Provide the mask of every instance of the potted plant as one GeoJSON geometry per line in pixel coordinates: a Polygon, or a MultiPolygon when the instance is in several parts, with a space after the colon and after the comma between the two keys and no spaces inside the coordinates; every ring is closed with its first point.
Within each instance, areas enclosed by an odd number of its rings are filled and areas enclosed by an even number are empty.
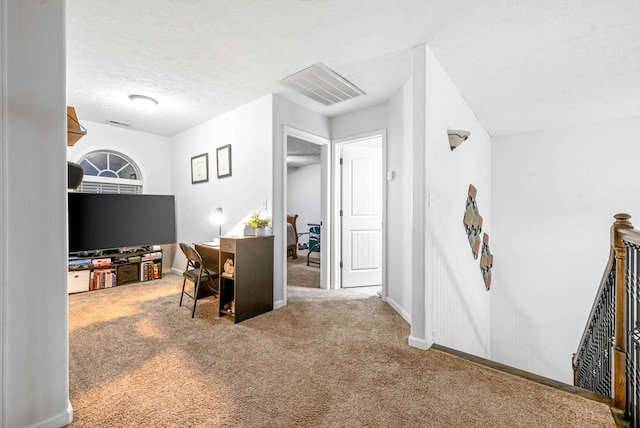
{"type": "Polygon", "coordinates": [[[261,212],[257,211],[252,213],[248,222],[244,222],[255,230],[255,236],[266,236],[266,228],[271,225],[271,218],[267,216],[268,217],[262,218],[260,216],[261,212]]]}

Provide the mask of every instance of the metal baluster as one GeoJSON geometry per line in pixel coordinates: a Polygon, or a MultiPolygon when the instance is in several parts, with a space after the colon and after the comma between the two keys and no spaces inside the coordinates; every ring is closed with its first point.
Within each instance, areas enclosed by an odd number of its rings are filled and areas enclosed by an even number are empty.
{"type": "Polygon", "coordinates": [[[612,359],[611,348],[614,335],[614,317],[615,304],[614,300],[615,278],[615,260],[611,269],[607,276],[605,285],[597,301],[594,312],[589,324],[582,347],[578,352],[575,359],[576,385],[599,393],[606,396],[611,396],[611,369],[612,359]]]}
{"type": "Polygon", "coordinates": [[[638,251],[640,248],[634,245],[633,248],[633,275],[631,279],[631,295],[629,299],[633,306],[632,310],[629,311],[631,315],[628,325],[632,332],[630,340],[629,347],[632,353],[631,360],[631,379],[627,382],[631,383],[633,389],[629,395],[632,399],[633,416],[634,426],[638,426],[638,420],[639,416],[638,411],[638,341],[640,338],[640,331],[638,327],[640,305],[638,305],[638,272],[640,272],[640,257],[638,257],[638,251]]]}
{"type": "Polygon", "coordinates": [[[640,413],[638,408],[640,403],[640,392],[638,389],[640,376],[638,372],[640,357],[640,293],[640,280],[639,276],[640,270],[640,248],[636,245],[625,242],[626,249],[625,289],[627,296],[627,312],[626,316],[627,326],[626,373],[626,417],[630,420],[632,428],[640,426],[640,413]]]}
{"type": "MultiPolygon", "coordinates": [[[[625,242],[626,248],[625,291],[627,295],[626,322],[628,327],[632,330],[633,322],[632,318],[634,278],[635,253],[630,245],[625,242]]],[[[634,387],[633,370],[634,363],[633,360],[632,349],[633,340],[628,333],[626,368],[625,366],[627,380],[626,385],[627,394],[626,413],[630,418],[634,419],[633,392],[634,387]]]]}

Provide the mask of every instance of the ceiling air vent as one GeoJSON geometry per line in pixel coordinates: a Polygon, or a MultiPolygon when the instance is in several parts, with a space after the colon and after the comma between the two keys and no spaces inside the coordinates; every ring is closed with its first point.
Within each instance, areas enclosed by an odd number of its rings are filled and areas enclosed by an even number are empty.
{"type": "Polygon", "coordinates": [[[366,94],[365,92],[332,70],[322,63],[318,63],[283,79],[278,83],[293,89],[314,100],[328,106],[366,94]]]}
{"type": "Polygon", "coordinates": [[[107,120],[106,122],[111,125],[125,127],[130,127],[131,125],[126,123],[113,120],[107,120]]]}

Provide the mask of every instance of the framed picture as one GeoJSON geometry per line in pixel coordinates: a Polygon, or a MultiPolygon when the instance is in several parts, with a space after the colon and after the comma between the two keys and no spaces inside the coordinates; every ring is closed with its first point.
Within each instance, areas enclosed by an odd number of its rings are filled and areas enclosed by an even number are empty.
{"type": "Polygon", "coordinates": [[[232,145],[228,144],[217,148],[217,177],[219,178],[228,177],[232,175],[232,167],[231,146],[232,145]]]}
{"type": "Polygon", "coordinates": [[[208,172],[209,168],[208,163],[208,153],[198,155],[191,158],[191,176],[192,184],[194,184],[208,181],[208,172]]]}

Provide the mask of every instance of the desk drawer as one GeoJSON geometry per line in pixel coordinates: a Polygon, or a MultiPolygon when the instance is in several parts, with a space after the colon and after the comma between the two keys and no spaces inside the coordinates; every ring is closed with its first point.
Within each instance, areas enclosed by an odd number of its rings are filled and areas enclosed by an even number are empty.
{"type": "Polygon", "coordinates": [[[220,251],[224,252],[233,253],[235,254],[236,250],[236,240],[234,239],[224,238],[220,238],[220,251]]]}

